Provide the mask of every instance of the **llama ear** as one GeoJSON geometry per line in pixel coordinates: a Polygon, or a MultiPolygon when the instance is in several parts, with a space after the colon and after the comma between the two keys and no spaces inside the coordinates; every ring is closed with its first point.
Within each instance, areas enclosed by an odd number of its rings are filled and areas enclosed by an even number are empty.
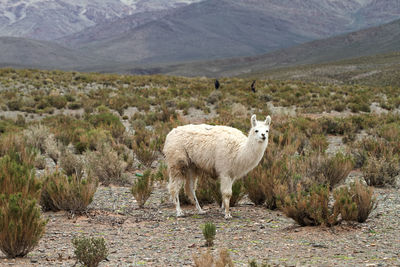
{"type": "Polygon", "coordinates": [[[252,127],[255,127],[257,124],[256,115],[255,114],[251,116],[251,123],[252,127]]]}
{"type": "Polygon", "coordinates": [[[271,117],[269,115],[266,117],[265,124],[270,125],[271,121],[271,117]]]}

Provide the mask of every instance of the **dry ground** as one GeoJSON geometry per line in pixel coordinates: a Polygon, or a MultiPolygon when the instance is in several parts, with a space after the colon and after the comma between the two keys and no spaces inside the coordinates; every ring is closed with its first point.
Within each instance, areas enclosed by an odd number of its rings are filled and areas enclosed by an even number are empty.
{"type": "Polygon", "coordinates": [[[286,217],[279,211],[270,211],[263,207],[255,207],[247,200],[242,201],[239,207],[232,208],[233,220],[225,220],[221,211],[215,205],[204,207],[208,212],[204,215],[197,215],[193,206],[184,207],[188,216],[176,219],[174,207],[169,200],[165,186],[159,185],[152,195],[144,209],[139,209],[128,187],[100,187],[96,193],[94,201],[86,215],[74,217],[64,212],[49,212],[44,214],[49,220],[45,234],[38,246],[24,259],[8,260],[0,252],[0,266],[71,266],[75,264],[71,239],[78,234],[87,234],[104,237],[107,241],[110,251],[107,261],[102,262],[99,266],[193,266],[192,256],[205,249],[200,226],[210,220],[218,226],[215,245],[212,250],[215,255],[220,248],[228,248],[236,266],[246,266],[251,259],[256,259],[259,263],[266,262],[275,266],[400,266],[400,197],[398,189],[376,189],[376,194],[379,201],[377,208],[365,223],[352,225],[344,224],[330,228],[318,227],[298,227],[293,220],[286,217]]]}

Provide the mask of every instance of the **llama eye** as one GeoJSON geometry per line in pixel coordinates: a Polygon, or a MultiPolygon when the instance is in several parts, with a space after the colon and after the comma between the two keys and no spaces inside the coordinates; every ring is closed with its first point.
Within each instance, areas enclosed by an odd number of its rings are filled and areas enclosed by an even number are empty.
{"type": "Polygon", "coordinates": [[[258,130],[255,130],[256,133],[258,133],[258,130]]]}
{"type": "Polygon", "coordinates": [[[266,133],[270,132],[268,131],[270,130],[266,130],[266,133]]]}

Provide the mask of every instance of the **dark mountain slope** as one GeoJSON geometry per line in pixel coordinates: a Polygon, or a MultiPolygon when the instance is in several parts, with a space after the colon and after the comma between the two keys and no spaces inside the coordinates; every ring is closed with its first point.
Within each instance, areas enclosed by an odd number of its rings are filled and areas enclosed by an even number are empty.
{"type": "Polygon", "coordinates": [[[79,52],[50,42],[34,40],[25,38],[11,37],[0,37],[0,66],[5,67],[30,68],[52,69],[73,70],[80,70],[93,68],[97,65],[110,64],[110,62],[91,56],[86,53],[79,52]]]}
{"type": "Polygon", "coordinates": [[[214,76],[218,75],[229,76],[254,73],[259,73],[265,70],[309,64],[322,63],[364,56],[400,51],[400,20],[399,20],[380,26],[326,39],[309,42],[301,45],[254,57],[246,57],[204,62],[196,62],[178,65],[164,66],[163,72],[171,74],[193,76],[201,75],[214,76]]]}

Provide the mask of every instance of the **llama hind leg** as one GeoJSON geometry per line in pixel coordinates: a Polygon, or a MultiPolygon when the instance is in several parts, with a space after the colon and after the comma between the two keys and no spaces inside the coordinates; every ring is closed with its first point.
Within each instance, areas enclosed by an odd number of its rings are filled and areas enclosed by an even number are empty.
{"type": "Polygon", "coordinates": [[[190,188],[186,188],[187,194],[190,194],[190,198],[194,200],[196,207],[200,215],[206,213],[201,207],[198,200],[197,199],[196,194],[196,190],[197,178],[194,177],[194,174],[191,170],[189,173],[189,179],[186,183],[186,186],[190,188]]]}
{"type": "Polygon", "coordinates": [[[170,178],[168,186],[169,191],[171,195],[172,200],[174,203],[175,204],[177,217],[185,216],[180,206],[179,196],[179,192],[183,182],[183,179],[179,178],[179,175],[172,175],[171,171],[170,174],[170,178]]]}

